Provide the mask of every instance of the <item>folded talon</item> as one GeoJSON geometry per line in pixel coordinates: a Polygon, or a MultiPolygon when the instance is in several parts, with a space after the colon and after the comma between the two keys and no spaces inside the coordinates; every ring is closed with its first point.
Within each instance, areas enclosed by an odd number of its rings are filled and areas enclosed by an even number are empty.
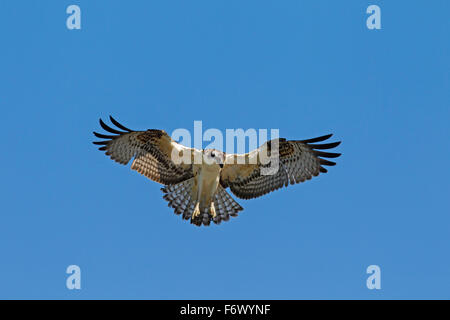
{"type": "Polygon", "coordinates": [[[192,219],[193,219],[200,215],[199,203],[198,201],[195,207],[194,211],[192,215],[192,219]]]}
{"type": "Polygon", "coordinates": [[[210,212],[213,219],[214,218],[216,217],[216,213],[215,209],[214,202],[211,202],[210,208],[210,212]]]}

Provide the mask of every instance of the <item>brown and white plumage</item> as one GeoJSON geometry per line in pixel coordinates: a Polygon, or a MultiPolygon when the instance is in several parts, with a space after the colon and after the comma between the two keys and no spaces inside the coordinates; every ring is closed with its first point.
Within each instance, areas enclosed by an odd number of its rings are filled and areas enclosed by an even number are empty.
{"type": "Polygon", "coordinates": [[[302,182],[327,171],[323,166],[332,166],[336,163],[323,158],[336,158],[341,154],[320,151],[338,146],[340,142],[316,144],[330,138],[332,134],[308,140],[297,140],[276,139],[267,142],[257,149],[245,154],[226,154],[220,151],[211,149],[200,150],[183,146],[174,141],[165,131],[152,129],[144,131],[134,131],[125,127],[110,116],[111,121],[120,131],[107,125],[100,119],[101,128],[114,135],[107,135],[94,132],[94,136],[106,140],[93,142],[112,159],[125,165],[133,158],[131,169],[135,170],[152,180],[165,185],[162,189],[165,199],[178,215],[196,225],[208,225],[212,222],[218,224],[222,221],[228,221],[231,216],[236,216],[243,208],[224,190],[229,187],[232,193],[243,199],[255,198],[285,186],[302,182]],[[186,155],[182,161],[174,156],[186,155]],[[269,168],[275,169],[270,174],[266,174],[269,168]]]}
{"type": "Polygon", "coordinates": [[[221,173],[221,182],[223,187],[230,187],[230,189],[237,197],[245,199],[256,198],[287,185],[303,182],[319,175],[321,172],[326,173],[327,169],[322,166],[333,166],[337,163],[322,158],[336,158],[341,154],[319,151],[325,149],[330,149],[338,146],[341,142],[337,142],[322,144],[314,144],[328,139],[333,135],[329,134],[324,136],[306,140],[294,140],[288,141],[284,138],[269,141],[257,149],[247,154],[241,155],[228,155],[227,159],[231,164],[226,163],[221,173]],[[270,155],[273,143],[278,141],[278,151],[279,155],[276,167],[276,173],[265,175],[261,173],[263,168],[267,168],[271,166],[271,160],[264,165],[260,159],[261,152],[270,155]],[[249,164],[252,158],[256,158],[256,164],[249,164]],[[240,162],[245,164],[239,164],[239,157],[243,158],[240,162]]]}

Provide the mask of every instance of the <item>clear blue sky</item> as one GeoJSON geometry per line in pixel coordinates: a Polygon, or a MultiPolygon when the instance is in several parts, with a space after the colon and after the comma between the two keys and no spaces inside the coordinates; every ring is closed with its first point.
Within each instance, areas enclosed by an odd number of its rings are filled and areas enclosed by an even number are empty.
{"type": "Polygon", "coordinates": [[[83,299],[104,298],[195,299],[406,298],[450,298],[450,174],[449,170],[450,68],[450,2],[446,0],[420,1],[137,1],[11,1],[0,1],[0,100],[3,138],[1,142],[0,298],[34,298],[83,299]],[[245,210],[232,221],[207,228],[196,228],[175,215],[162,198],[161,186],[108,159],[91,144],[93,130],[99,129],[98,118],[110,115],[134,129],[160,128],[170,132],[177,128],[193,129],[193,120],[202,120],[204,128],[280,128],[280,135],[289,139],[305,139],[332,132],[340,140],[338,165],[314,180],[253,200],[238,200],[245,210]],[[66,290],[66,267],[74,263],[82,267],[82,290],[66,290]],[[66,29],[66,7],[72,3],[82,7],[82,30],[66,29]],[[367,30],[366,9],[371,3],[381,6],[382,30],[367,30]],[[366,289],[366,268],[373,264],[381,266],[381,291],[366,289]]]}

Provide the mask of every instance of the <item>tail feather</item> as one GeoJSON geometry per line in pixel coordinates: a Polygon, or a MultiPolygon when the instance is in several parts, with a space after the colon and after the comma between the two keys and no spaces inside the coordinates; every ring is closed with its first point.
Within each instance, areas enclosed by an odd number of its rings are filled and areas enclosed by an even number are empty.
{"type": "Polygon", "coordinates": [[[214,204],[216,213],[216,217],[213,218],[214,223],[218,224],[222,221],[228,221],[231,215],[233,217],[237,216],[239,211],[244,210],[226,191],[226,190],[219,185],[216,194],[214,198],[214,204]]]}
{"type": "Polygon", "coordinates": [[[168,206],[174,208],[174,212],[178,215],[183,214],[183,218],[189,219],[191,215],[193,210],[190,210],[191,205],[192,201],[190,192],[192,188],[193,179],[189,179],[175,185],[168,185],[160,189],[165,193],[163,198],[168,201],[168,206]]]}
{"type": "Polygon", "coordinates": [[[195,208],[195,204],[193,200],[192,202],[192,198],[191,198],[188,204],[182,214],[182,218],[185,220],[189,220],[191,218],[195,208]]]}
{"type": "Polygon", "coordinates": [[[200,208],[200,214],[192,219],[192,216],[197,202],[192,199],[191,192],[193,184],[193,178],[191,178],[175,185],[166,186],[161,189],[165,194],[164,194],[163,198],[168,201],[168,206],[174,208],[174,214],[181,215],[184,220],[191,219],[191,223],[200,226],[202,225],[209,226],[212,220],[215,224],[219,224],[223,221],[228,221],[231,216],[237,216],[237,213],[243,209],[226,191],[226,190],[219,185],[215,195],[213,198],[213,203],[215,214],[211,211],[211,205],[200,208]]]}

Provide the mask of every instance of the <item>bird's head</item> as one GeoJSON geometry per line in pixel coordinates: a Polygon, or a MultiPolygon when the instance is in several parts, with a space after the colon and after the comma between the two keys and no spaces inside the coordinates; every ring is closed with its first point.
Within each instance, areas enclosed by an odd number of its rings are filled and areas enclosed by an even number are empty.
{"type": "Polygon", "coordinates": [[[214,149],[204,149],[203,152],[203,158],[206,163],[206,164],[210,165],[216,163],[214,164],[218,164],[222,169],[225,162],[225,153],[221,151],[214,149]]]}

